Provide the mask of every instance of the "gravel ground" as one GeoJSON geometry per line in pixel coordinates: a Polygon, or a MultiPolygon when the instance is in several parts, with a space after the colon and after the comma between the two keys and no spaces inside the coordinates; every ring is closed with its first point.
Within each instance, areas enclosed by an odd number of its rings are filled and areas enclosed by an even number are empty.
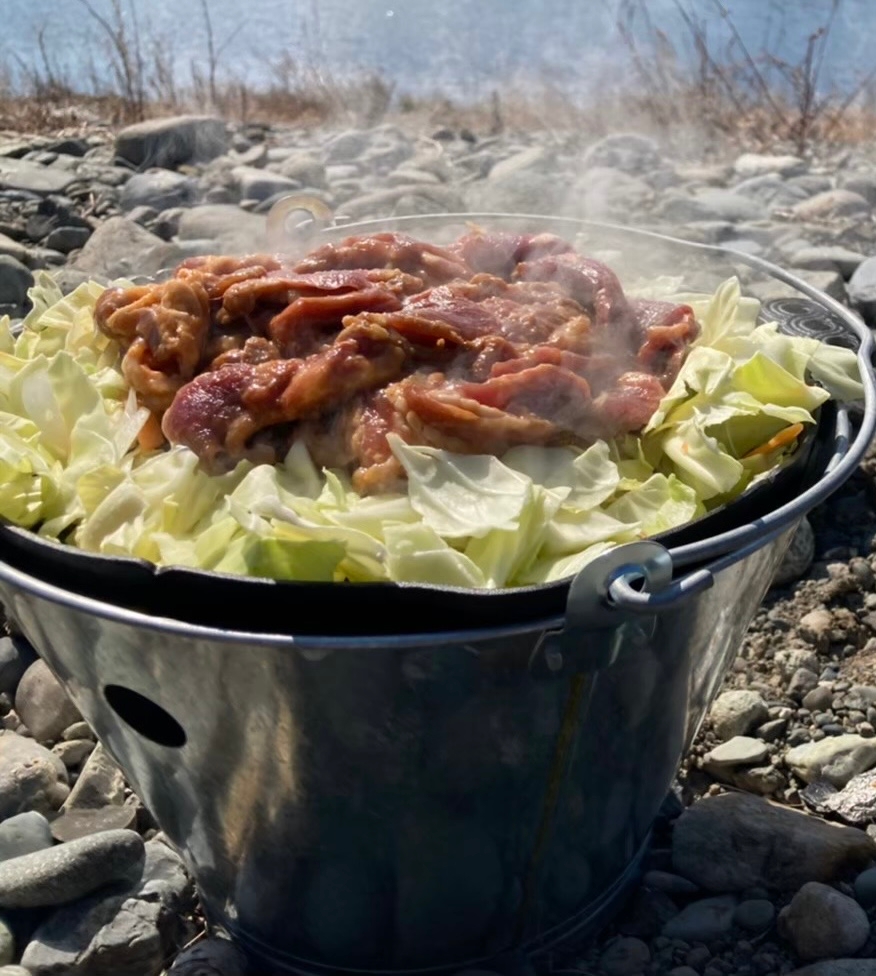
{"type": "MultiPolygon", "coordinates": [[[[876,168],[868,148],[823,154],[812,159],[747,154],[726,160],[677,158],[643,136],[612,137],[596,142],[557,136],[495,137],[445,129],[416,136],[390,125],[367,131],[307,132],[252,126],[232,130],[213,119],[187,118],[50,139],[4,134],[0,139],[0,312],[22,316],[35,271],[50,270],[67,291],[86,278],[153,273],[195,253],[259,248],[265,231],[265,213],[280,196],[294,192],[315,197],[348,218],[482,210],[551,213],[637,223],[698,241],[720,243],[782,263],[876,324],[876,168]]],[[[656,828],[642,883],[616,920],[583,957],[553,961],[549,970],[602,976],[874,976],[876,972],[876,521],[876,451],[841,491],[804,523],[679,774],[656,828]]],[[[0,976],[60,974],[155,976],[161,972],[231,976],[245,971],[237,951],[218,936],[205,938],[194,889],[183,865],[53,676],[14,629],[0,646],[0,976]]],[[[764,299],[782,294],[782,287],[755,285],[749,289],[764,299]]],[[[513,958],[502,965],[510,976],[532,968],[513,958]]]]}

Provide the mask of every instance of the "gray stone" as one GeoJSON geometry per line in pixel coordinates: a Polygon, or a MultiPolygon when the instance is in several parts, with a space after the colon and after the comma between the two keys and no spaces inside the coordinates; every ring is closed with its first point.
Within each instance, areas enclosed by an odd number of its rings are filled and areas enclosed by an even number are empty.
{"type": "Polygon", "coordinates": [[[829,177],[821,175],[806,174],[799,176],[791,177],[787,179],[788,185],[797,187],[805,191],[808,197],[817,194],[833,188],[832,180],[829,177]]]}
{"type": "Polygon", "coordinates": [[[735,231],[735,226],[732,222],[715,220],[694,220],[678,228],[678,237],[699,243],[716,244],[727,240],[732,237],[735,231]]]}
{"type": "Polygon", "coordinates": [[[58,841],[64,843],[107,830],[126,830],[135,828],[137,816],[137,806],[131,802],[121,805],[109,805],[96,809],[78,809],[61,812],[51,823],[51,835],[58,841]]]}
{"type": "Polygon", "coordinates": [[[67,727],[83,717],[60,683],[42,660],[37,660],[27,669],[16,690],[15,701],[16,712],[37,741],[43,743],[56,741],[67,727]]]}
{"type": "Polygon", "coordinates": [[[772,581],[772,585],[780,586],[795,582],[805,576],[812,564],[815,553],[815,538],[811,523],[808,518],[804,517],[798,526],[783,559],[772,581]]]}
{"type": "MultiPolygon", "coordinates": [[[[16,955],[16,941],[14,932],[8,921],[0,916],[0,964],[3,968],[12,963],[16,955]]],[[[2,969],[0,969],[0,976],[2,976],[2,969]]]]}
{"type": "Polygon", "coordinates": [[[876,821],[876,776],[871,772],[865,772],[854,777],[840,790],[822,798],[819,805],[821,812],[836,814],[848,823],[863,826],[876,821]]]}
{"type": "Polygon", "coordinates": [[[581,161],[582,168],[609,167],[635,175],[639,175],[658,168],[661,162],[660,152],[657,143],[649,137],[633,133],[617,133],[602,138],[587,149],[581,161]]]}
{"type": "Polygon", "coordinates": [[[116,764],[106,753],[102,746],[98,745],[90,755],[64,805],[64,810],[99,809],[107,805],[122,805],[125,800],[125,783],[123,775],[116,764]]]}
{"type": "Polygon", "coordinates": [[[710,713],[710,718],[714,732],[722,742],[737,736],[744,736],[754,728],[763,723],[769,718],[768,708],[760,694],[749,690],[730,690],[720,694],[712,706],[710,713]]]}
{"type": "Polygon", "coordinates": [[[524,171],[502,180],[494,180],[472,183],[466,189],[466,201],[468,209],[496,212],[550,213],[559,208],[564,195],[558,181],[545,179],[542,174],[524,171]]]}
{"type": "Polygon", "coordinates": [[[805,172],[807,168],[806,162],[799,157],[788,155],[774,155],[751,153],[745,153],[737,158],[734,164],[734,170],[737,176],[743,179],[771,174],[775,174],[785,178],[799,175],[805,172]]]}
{"type": "Polygon", "coordinates": [[[789,184],[776,174],[770,174],[753,177],[745,180],[733,187],[733,192],[746,197],[759,203],[768,211],[790,207],[806,199],[808,195],[804,189],[789,184]]]}
{"type": "Polygon", "coordinates": [[[0,255],[7,255],[24,264],[29,266],[28,262],[31,260],[30,251],[26,246],[4,234],[0,233],[0,255]]]}
{"type": "Polygon", "coordinates": [[[107,894],[92,896],[57,910],[36,929],[22,956],[21,962],[33,976],[59,976],[66,973],[82,976],[157,976],[162,971],[165,951],[159,926],[160,906],[120,894],[107,894]]]}
{"type": "Polygon", "coordinates": [[[849,280],[861,264],[866,260],[866,256],[848,248],[836,245],[831,246],[805,247],[793,252],[790,261],[792,267],[815,271],[831,271],[839,273],[845,280],[849,280]]]}
{"type": "Polygon", "coordinates": [[[700,800],[687,809],[675,823],[672,839],[672,869],[710,892],[744,891],[757,885],[787,891],[813,880],[828,882],[865,867],[876,854],[876,845],[862,830],[830,824],[794,810],[777,806],[759,798],[739,793],[730,793],[700,800]]]}
{"type": "Polygon", "coordinates": [[[245,976],[248,971],[245,956],[227,939],[210,937],[181,952],[174,961],[169,971],[176,976],[245,976]]]}
{"type": "Polygon", "coordinates": [[[126,183],[121,193],[120,204],[122,211],[131,211],[138,207],[149,207],[159,211],[174,207],[185,206],[193,202],[197,189],[196,181],[190,177],[165,169],[155,169],[133,175],[126,183]]]}
{"type": "Polygon", "coordinates": [[[734,911],[734,923],[747,931],[754,932],[761,932],[770,927],[773,923],[776,913],[774,905],[766,899],[752,899],[741,902],[734,911]]]}
{"type": "Polygon", "coordinates": [[[128,830],[115,830],[100,833],[0,862],[0,908],[31,908],[55,906],[76,900],[108,884],[128,879],[141,872],[145,855],[143,841],[136,832],[128,830]]]}
{"type": "Polygon", "coordinates": [[[93,731],[86,721],[80,721],[72,724],[62,733],[61,738],[64,741],[70,741],[88,739],[95,742],[95,736],[93,731]]]}
{"type": "Polygon", "coordinates": [[[855,879],[854,886],[855,897],[862,906],[868,910],[876,905],[876,867],[867,869],[863,872],[855,879]]]}
{"type": "Polygon", "coordinates": [[[861,216],[871,213],[871,204],[861,195],[845,189],[835,189],[823,192],[799,203],[792,208],[793,215],[798,219],[815,221],[831,219],[842,217],[861,216]]]}
{"type": "Polygon", "coordinates": [[[35,652],[28,642],[21,638],[0,637],[0,693],[13,695],[26,669],[36,660],[35,652]]]}
{"type": "Polygon", "coordinates": [[[707,769],[718,769],[742,765],[756,765],[766,759],[769,754],[769,750],[766,744],[760,739],[743,736],[736,736],[711,750],[704,758],[704,762],[707,769]]]}
{"type": "MultiPolygon", "coordinates": [[[[346,201],[339,209],[347,217],[361,219],[368,217],[455,211],[459,207],[465,208],[462,199],[456,189],[443,186],[412,185],[395,187],[368,193],[346,201]]],[[[493,193],[503,191],[516,182],[514,178],[495,184],[482,184],[485,188],[490,186],[493,193]]]]}
{"type": "Polygon", "coordinates": [[[866,738],[856,734],[834,735],[816,742],[806,743],[789,750],[785,757],[785,762],[806,784],[822,777],[840,790],[855,776],[876,766],[876,739],[866,738]]]}
{"type": "Polygon", "coordinates": [[[787,787],[787,779],[774,765],[750,766],[744,766],[724,767],[712,770],[708,769],[716,778],[747,792],[765,796],[775,795],[787,787]]]}
{"type": "Polygon", "coordinates": [[[756,731],[757,736],[767,742],[773,742],[782,737],[786,730],[788,723],[787,719],[779,718],[767,722],[757,728],[756,731]]]}
{"type": "Polygon", "coordinates": [[[60,169],[51,168],[21,159],[0,158],[0,190],[18,190],[42,195],[62,193],[77,179],[76,174],[60,169]]]}
{"type": "Polygon", "coordinates": [[[212,241],[217,252],[244,253],[257,251],[266,247],[266,222],[264,217],[247,213],[234,205],[220,204],[198,206],[184,211],[180,217],[178,233],[181,240],[207,240],[212,241]]]}
{"type": "Polygon", "coordinates": [[[0,820],[4,820],[16,814],[32,810],[42,813],[53,812],[63,803],[69,793],[66,768],[61,760],[35,741],[9,731],[0,731],[0,820]]]}
{"type": "Polygon", "coordinates": [[[0,967],[0,976],[33,976],[32,972],[19,965],[7,965],[0,967]]]}
{"type": "Polygon", "coordinates": [[[211,160],[226,152],[229,144],[228,132],[225,124],[221,119],[203,116],[180,116],[140,122],[122,129],[116,136],[115,151],[117,156],[140,168],[155,167],[173,169],[181,164],[211,160]]]}
{"type": "Polygon", "coordinates": [[[143,259],[144,255],[154,248],[166,246],[162,239],[151,233],[135,222],[121,216],[111,217],[101,224],[70,265],[74,269],[105,280],[136,275],[147,275],[156,272],[161,265],[150,268],[143,259]]]}
{"type": "Polygon", "coordinates": [[[501,180],[515,176],[521,172],[534,170],[539,172],[543,172],[545,165],[551,160],[546,147],[536,145],[522,150],[496,163],[489,172],[489,180],[501,180]]]}
{"type": "Polygon", "coordinates": [[[643,886],[651,889],[658,890],[670,895],[678,895],[687,896],[695,894],[699,891],[698,887],[687,879],[670,872],[652,870],[645,873],[642,882],[643,886]]]}
{"type": "Polygon", "coordinates": [[[95,748],[95,743],[89,739],[82,740],[72,740],[59,742],[52,747],[52,752],[60,757],[69,770],[82,764],[95,748]]]}
{"type": "Polygon", "coordinates": [[[370,143],[370,135],[366,132],[355,130],[348,130],[332,137],[323,148],[325,164],[332,164],[356,162],[364,154],[370,143]]]}
{"type": "Polygon", "coordinates": [[[34,282],[33,274],[24,264],[10,255],[0,254],[0,304],[22,306],[27,300],[27,292],[34,282]]]}
{"type": "Polygon", "coordinates": [[[859,265],[849,281],[848,290],[849,300],[853,308],[857,310],[871,327],[876,323],[876,257],[869,257],[859,265]]]}
{"type": "Polygon", "coordinates": [[[876,959],[831,959],[822,962],[818,962],[804,967],[787,974],[787,976],[876,976],[876,959]]]}
{"type": "Polygon", "coordinates": [[[830,687],[820,684],[806,694],[802,700],[802,706],[812,711],[823,711],[831,707],[834,695],[830,687]]]}
{"type": "Polygon", "coordinates": [[[839,181],[840,187],[858,194],[867,200],[871,205],[876,206],[876,174],[870,173],[851,173],[840,176],[839,181]]]}
{"type": "Polygon", "coordinates": [[[787,686],[787,693],[789,697],[800,700],[810,691],[817,686],[818,677],[816,673],[805,668],[798,668],[793,674],[787,686]]]}
{"type": "Polygon", "coordinates": [[[702,899],[687,906],[676,916],[668,921],[663,928],[662,933],[666,938],[679,939],[689,942],[707,942],[721,937],[731,930],[737,901],[733,895],[723,895],[718,897],[702,899]]]}
{"type": "Polygon", "coordinates": [[[181,857],[165,843],[156,838],[145,843],[145,860],[142,875],[134,890],[134,895],[139,899],[158,903],[167,911],[179,914],[190,910],[195,900],[195,887],[181,857]]]}
{"type": "Polygon", "coordinates": [[[239,166],[232,169],[232,175],[238,187],[241,198],[252,200],[263,201],[278,194],[290,194],[301,189],[301,183],[297,181],[281,175],[264,170],[251,167],[239,166]]]}
{"type": "Polygon", "coordinates": [[[304,186],[311,186],[324,189],[328,186],[325,166],[319,158],[309,152],[303,151],[296,151],[288,155],[276,168],[281,175],[295,181],[304,186]]]}
{"type": "Polygon", "coordinates": [[[92,228],[64,225],[53,229],[46,238],[44,243],[47,248],[66,254],[81,248],[86,244],[92,233],[92,228]]]}
{"type": "Polygon", "coordinates": [[[564,213],[591,219],[617,218],[624,219],[640,214],[642,210],[649,206],[653,198],[653,191],[643,180],[622,171],[600,167],[595,167],[585,171],[574,184],[570,193],[562,208],[564,213]]]}
{"type": "Polygon", "coordinates": [[[11,817],[0,823],[0,862],[49,848],[53,846],[52,832],[48,820],[41,814],[34,811],[28,811],[11,817]]]}
{"type": "Polygon", "coordinates": [[[69,294],[82,284],[87,282],[93,277],[89,273],[68,267],[63,267],[51,272],[51,276],[61,291],[63,295],[69,294]]]}
{"type": "Polygon", "coordinates": [[[830,643],[833,626],[833,619],[830,611],[823,607],[818,607],[804,614],[799,621],[796,628],[799,635],[805,640],[822,650],[826,650],[830,643]]]}
{"type": "MultiPolygon", "coordinates": [[[[825,293],[839,301],[845,302],[846,298],[845,284],[841,275],[834,271],[812,271],[797,269],[796,274],[807,284],[825,293]]],[[[783,298],[801,298],[801,292],[793,286],[777,279],[755,281],[748,285],[746,290],[749,295],[763,301],[768,301],[783,298]]]]}
{"type": "Polygon", "coordinates": [[[609,943],[600,956],[599,965],[602,972],[607,976],[636,976],[646,968],[651,961],[651,954],[648,945],[640,939],[629,937],[620,937],[609,943]]]}
{"type": "Polygon", "coordinates": [[[789,904],[779,915],[779,930],[791,943],[798,956],[805,961],[823,959],[853,954],[861,948],[869,937],[870,928],[867,914],[857,902],[828,885],[810,881],[800,889],[789,904]]]}
{"type": "Polygon", "coordinates": [[[698,204],[703,208],[708,218],[733,221],[755,220],[763,216],[763,209],[758,203],[732,191],[717,189],[707,189],[698,193],[695,198],[698,204]]]}

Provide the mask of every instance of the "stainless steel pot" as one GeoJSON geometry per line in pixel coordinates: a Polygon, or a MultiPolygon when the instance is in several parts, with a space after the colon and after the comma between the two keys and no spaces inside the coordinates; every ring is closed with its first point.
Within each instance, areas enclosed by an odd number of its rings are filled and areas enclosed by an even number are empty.
{"type": "MultiPolygon", "coordinates": [[[[620,547],[588,565],[568,586],[564,613],[506,625],[456,627],[453,594],[446,595],[446,630],[369,636],[301,636],[296,629],[295,589],[289,589],[288,627],[271,634],[252,628],[223,629],[148,614],[46,582],[29,571],[27,556],[0,548],[0,597],[66,688],[196,876],[206,911],[272,972],[437,972],[479,965],[513,948],[537,958],[586,938],[632,879],[658,809],[801,517],[849,478],[872,438],[876,424],[871,335],[841,306],[784,273],[749,257],[659,239],[686,254],[759,268],[797,286],[822,329],[856,342],[867,397],[854,435],[844,408],[835,414],[815,473],[799,494],[764,515],[693,543],[667,549],[651,540],[620,547]]],[[[654,248],[654,238],[629,231],[576,224],[581,229],[654,248]]]]}

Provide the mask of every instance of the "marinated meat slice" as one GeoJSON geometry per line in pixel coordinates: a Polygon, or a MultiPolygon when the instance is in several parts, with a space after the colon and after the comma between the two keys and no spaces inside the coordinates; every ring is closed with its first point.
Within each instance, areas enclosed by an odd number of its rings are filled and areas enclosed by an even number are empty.
{"type": "Polygon", "coordinates": [[[106,289],[97,300],[94,312],[94,320],[97,327],[103,334],[117,341],[123,348],[127,348],[135,339],[140,322],[153,314],[153,307],[161,301],[164,286],[138,286],[130,288],[116,288],[106,289]]]}
{"type": "Polygon", "coordinates": [[[397,295],[387,289],[376,287],[368,287],[357,291],[301,297],[296,299],[286,308],[272,317],[266,327],[267,334],[282,352],[285,357],[292,358],[304,357],[320,350],[326,343],[331,341],[333,332],[340,332],[345,318],[371,312],[392,312],[402,307],[397,295]]]}
{"type": "Polygon", "coordinates": [[[387,388],[386,395],[403,417],[411,432],[410,441],[462,453],[485,453],[500,454],[512,446],[525,443],[547,444],[557,439],[557,429],[551,422],[535,417],[517,416],[465,395],[457,385],[446,382],[442,374],[434,374],[430,377],[413,376],[387,388]]]}
{"type": "Polygon", "coordinates": [[[402,410],[401,411],[383,389],[368,395],[359,409],[352,426],[350,444],[355,460],[355,469],[352,477],[353,487],[366,495],[398,488],[404,479],[404,468],[392,453],[387,438],[393,432],[406,442],[417,442],[402,410]]]}
{"type": "Polygon", "coordinates": [[[535,366],[545,364],[561,367],[586,379],[591,365],[591,358],[576,353],[566,351],[551,345],[542,345],[518,349],[516,355],[497,362],[492,366],[490,373],[491,377],[498,377],[511,373],[516,373],[535,366]]]}
{"type": "Polygon", "coordinates": [[[472,380],[481,381],[488,379],[504,364],[519,361],[521,355],[528,347],[513,343],[499,335],[489,335],[468,343],[468,357],[463,360],[461,356],[458,364],[472,380]]]}
{"type": "Polygon", "coordinates": [[[464,452],[500,453],[516,444],[587,443],[643,427],[676,374],[699,329],[689,306],[626,300],[617,277],[605,265],[577,254],[570,244],[553,235],[496,235],[474,231],[445,249],[398,234],[377,234],[326,245],[298,263],[264,255],[192,258],[182,264],[170,280],[150,286],[106,291],[94,312],[97,327],[121,346],[125,377],[142,403],[161,416],[169,440],[191,447],[209,466],[218,467],[245,458],[274,461],[296,438],[304,441],[317,464],[350,470],[357,491],[372,492],[397,487],[404,471],[390,451],[387,436],[394,432],[407,441],[464,452]]]}
{"type": "Polygon", "coordinates": [[[232,348],[218,355],[212,360],[210,368],[214,371],[232,364],[246,364],[255,365],[282,358],[279,350],[274,343],[260,336],[249,336],[241,346],[232,348]]]}
{"type": "Polygon", "coordinates": [[[270,361],[259,364],[233,364],[197,377],[179,391],[164,417],[163,430],[169,442],[187,445],[206,463],[213,464],[218,460],[237,460],[248,455],[248,443],[255,433],[267,427],[329,412],[362,391],[375,388],[394,379],[401,373],[407,352],[404,342],[396,335],[369,323],[357,323],[343,331],[332,345],[322,352],[308,358],[270,361]]]}
{"type": "Polygon", "coordinates": [[[445,288],[434,288],[407,302],[401,310],[385,315],[366,315],[361,318],[395,330],[415,346],[433,347],[442,352],[448,347],[464,347],[467,343],[496,333],[499,327],[497,320],[484,306],[445,288]]]}
{"type": "Polygon", "coordinates": [[[527,235],[517,235],[506,233],[487,233],[477,230],[462,237],[451,249],[476,273],[483,272],[506,279],[510,278],[518,263],[546,256],[571,252],[573,247],[567,242],[552,234],[527,235]]]}
{"type": "Polygon", "coordinates": [[[558,431],[567,432],[574,439],[583,441],[593,437],[593,408],[591,392],[587,381],[569,370],[557,365],[542,363],[514,372],[507,372],[479,384],[464,383],[459,385],[459,392],[464,396],[483,404],[515,415],[539,418],[550,421],[558,431]]]}
{"type": "Polygon", "coordinates": [[[123,358],[122,367],[123,374],[144,405],[159,415],[169,406],[177,390],[194,375],[204,352],[210,323],[208,297],[199,284],[173,280],[161,287],[159,303],[139,307],[134,313],[129,305],[110,315],[107,327],[113,329],[123,315],[126,331],[129,322],[136,322],[133,340],[123,358]]]}
{"type": "Polygon", "coordinates": [[[281,268],[281,262],[276,258],[265,255],[250,255],[245,257],[211,256],[195,256],[184,261],[175,272],[175,277],[185,280],[195,280],[199,282],[212,300],[219,300],[230,287],[241,282],[262,277],[281,268]]]}
{"type": "Polygon", "coordinates": [[[688,306],[663,302],[638,300],[632,303],[632,307],[644,335],[644,341],[638,353],[637,361],[640,368],[658,377],[667,389],[674,381],[683,362],[689,347],[699,334],[699,328],[692,309],[688,306]]]}
{"type": "Polygon", "coordinates": [[[285,307],[298,298],[331,295],[373,289],[379,286],[393,296],[404,294],[407,288],[419,286],[419,281],[392,269],[362,270],[328,270],[304,274],[282,268],[259,277],[235,283],[224,293],[222,303],[223,311],[231,318],[244,317],[252,313],[259,304],[264,303],[285,307]]]}
{"type": "Polygon", "coordinates": [[[523,281],[553,282],[557,284],[592,317],[595,325],[600,328],[610,324],[630,330],[634,325],[634,318],[617,276],[601,262],[571,252],[557,255],[542,257],[519,264],[515,272],[515,279],[523,281]]]}
{"type": "Polygon", "coordinates": [[[466,264],[449,249],[425,243],[402,234],[387,232],[361,237],[350,237],[337,244],[331,243],[324,245],[296,264],[295,270],[302,273],[339,269],[396,269],[421,278],[425,288],[462,277],[467,278],[472,273],[466,264]]]}
{"type": "Polygon", "coordinates": [[[637,432],[647,424],[665,394],[665,390],[657,378],[647,373],[630,371],[620,376],[613,387],[595,399],[594,408],[603,419],[604,437],[613,437],[623,433],[637,432]]]}

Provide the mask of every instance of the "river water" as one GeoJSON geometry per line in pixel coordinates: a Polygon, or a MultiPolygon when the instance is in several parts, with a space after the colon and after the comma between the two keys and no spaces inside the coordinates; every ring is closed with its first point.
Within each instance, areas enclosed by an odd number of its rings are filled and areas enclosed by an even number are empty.
{"type": "MultiPolygon", "coordinates": [[[[310,71],[337,77],[364,70],[380,73],[403,92],[442,92],[455,97],[481,97],[510,78],[536,74],[590,88],[617,74],[626,61],[616,30],[618,5],[626,0],[293,0],[207,0],[215,44],[221,48],[220,75],[260,87],[271,81],[273,64],[284,56],[310,71]]],[[[0,55],[9,75],[20,80],[28,69],[41,64],[40,38],[56,73],[82,89],[111,75],[108,42],[82,0],[0,0],[5,27],[0,36],[0,55]]],[[[207,63],[207,23],[202,0],[117,0],[130,26],[136,18],[148,62],[155,44],[172,60],[178,81],[184,85],[191,77],[191,66],[207,63]]],[[[723,0],[737,29],[753,51],[766,50],[788,60],[798,60],[807,36],[826,22],[834,0],[723,0]]],[[[871,67],[876,28],[876,0],[840,0],[827,54],[823,81],[849,89],[871,67]]],[[[653,23],[685,51],[685,32],[677,14],[678,0],[644,0],[653,23]]],[[[704,19],[713,49],[720,52],[730,36],[727,26],[715,12],[713,0],[679,0],[704,19]]],[[[112,0],[88,0],[96,12],[111,16],[112,0]]]]}

